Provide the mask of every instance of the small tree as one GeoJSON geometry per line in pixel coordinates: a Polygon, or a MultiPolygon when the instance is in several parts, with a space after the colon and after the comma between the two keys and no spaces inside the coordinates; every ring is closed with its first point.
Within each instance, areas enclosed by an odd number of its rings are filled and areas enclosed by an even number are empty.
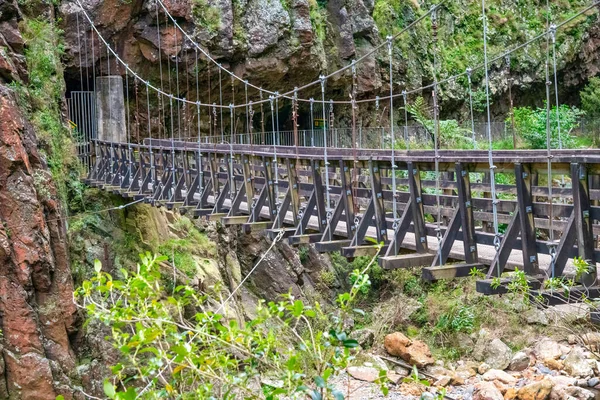
{"type": "Polygon", "coordinates": [[[584,88],[580,93],[581,103],[582,108],[588,116],[595,118],[600,117],[600,78],[596,77],[592,77],[584,88]]]}
{"type": "MultiPolygon", "coordinates": [[[[277,302],[259,303],[255,319],[240,322],[228,316],[219,286],[211,288],[208,293],[201,293],[187,285],[177,286],[170,294],[165,288],[165,280],[158,266],[167,259],[145,253],[134,272],[120,271],[124,278],[119,280],[104,272],[100,263],[96,261],[94,276],[75,291],[76,304],[85,310],[89,319],[102,322],[111,330],[108,339],[120,353],[120,360],[110,368],[114,375],[103,384],[106,397],[118,400],[173,398],[181,399],[220,398],[274,399],[284,395],[289,398],[344,399],[343,395],[329,379],[346,368],[357,353],[358,342],[345,332],[344,321],[349,315],[363,312],[353,308],[356,298],[370,287],[369,271],[377,257],[372,258],[362,270],[355,269],[350,276],[353,284],[349,292],[338,295],[336,312],[329,314],[317,303],[309,305],[289,294],[277,302]]],[[[383,393],[387,392],[384,370],[379,379],[383,393]]]]}
{"type": "MultiPolygon", "coordinates": [[[[475,144],[472,139],[470,130],[460,127],[456,120],[439,120],[439,132],[438,143],[440,147],[447,148],[473,148],[475,144]]],[[[432,140],[432,142],[435,146],[435,120],[431,118],[423,97],[418,97],[413,104],[407,104],[406,108],[408,113],[419,123],[426,129],[432,140]]]]}
{"type": "MultiPolygon", "coordinates": [[[[514,119],[516,132],[524,141],[527,148],[534,149],[545,149],[547,146],[547,112],[546,107],[541,108],[519,107],[514,109],[514,119]]],[[[563,148],[568,148],[573,147],[575,143],[574,138],[571,134],[572,130],[579,126],[578,119],[584,112],[575,107],[571,107],[566,105],[561,105],[558,109],[558,119],[557,116],[557,109],[555,106],[550,109],[550,117],[551,146],[555,149],[561,144],[563,148]],[[560,117],[560,144],[558,131],[559,121],[560,117]]]]}

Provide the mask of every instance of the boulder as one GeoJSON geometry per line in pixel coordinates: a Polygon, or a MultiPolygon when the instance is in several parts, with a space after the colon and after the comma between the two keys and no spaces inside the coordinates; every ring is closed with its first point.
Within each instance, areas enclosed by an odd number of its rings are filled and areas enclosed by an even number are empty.
{"type": "Polygon", "coordinates": [[[513,400],[517,399],[518,392],[516,388],[508,388],[506,392],[504,394],[504,400],[513,400]]]}
{"type": "Polygon", "coordinates": [[[373,367],[359,366],[352,366],[347,369],[349,375],[358,380],[369,382],[375,382],[379,377],[379,370],[373,367]]]}
{"type": "Polygon", "coordinates": [[[584,352],[581,348],[575,347],[571,351],[567,356],[564,361],[564,369],[569,375],[577,377],[587,377],[592,375],[593,371],[591,366],[584,352]]]}
{"type": "Polygon", "coordinates": [[[375,335],[373,330],[368,328],[358,329],[352,332],[350,336],[358,341],[359,345],[363,348],[370,348],[373,344],[375,335]]]}
{"type": "Polygon", "coordinates": [[[558,360],[551,358],[544,360],[544,364],[548,367],[553,370],[560,371],[564,366],[564,364],[562,360],[558,360]]]}
{"type": "Polygon", "coordinates": [[[451,380],[451,377],[449,376],[442,376],[434,382],[433,386],[440,387],[444,387],[450,384],[451,380]]]}
{"type": "Polygon", "coordinates": [[[547,378],[543,378],[545,379],[535,382],[534,382],[520,388],[517,393],[517,398],[520,400],[545,400],[549,397],[551,392],[554,385],[553,381],[547,378]]]}
{"type": "Polygon", "coordinates": [[[477,369],[477,372],[482,375],[484,374],[492,368],[488,365],[488,364],[484,362],[479,365],[477,369]]]}
{"type": "Polygon", "coordinates": [[[590,346],[594,346],[596,347],[600,346],[600,332],[589,332],[587,333],[582,335],[582,339],[585,344],[590,346]]]}
{"type": "Polygon", "coordinates": [[[473,400],[505,400],[502,394],[500,391],[493,383],[484,381],[475,384],[473,396],[473,400]]]}
{"type": "Polygon", "coordinates": [[[544,360],[552,358],[553,359],[558,359],[562,354],[560,346],[557,342],[550,339],[542,339],[535,347],[533,351],[534,355],[539,360],[544,360]]]}
{"type": "Polygon", "coordinates": [[[412,365],[415,365],[420,368],[433,364],[434,360],[427,344],[419,340],[411,340],[403,334],[399,332],[395,332],[386,336],[384,340],[384,345],[387,352],[392,355],[400,357],[412,365]]]}
{"type": "Polygon", "coordinates": [[[549,322],[547,315],[544,310],[533,308],[524,313],[523,315],[526,320],[527,324],[536,324],[540,325],[547,326],[549,322]]]}
{"type": "Polygon", "coordinates": [[[514,354],[510,362],[508,369],[512,371],[522,371],[526,369],[529,365],[530,363],[530,359],[528,355],[524,352],[521,351],[514,354]]]}
{"type": "Polygon", "coordinates": [[[552,391],[550,396],[550,400],[562,400],[566,399],[575,400],[595,400],[595,394],[589,390],[576,386],[555,386],[552,391]]]}
{"type": "Polygon", "coordinates": [[[512,358],[512,352],[510,348],[503,342],[499,339],[496,338],[489,343],[489,345],[484,353],[485,355],[485,361],[491,368],[500,369],[506,369],[509,365],[512,358]]]}
{"type": "Polygon", "coordinates": [[[501,370],[491,369],[483,375],[483,379],[487,381],[499,381],[505,384],[513,384],[517,382],[517,379],[513,376],[501,370]]]}

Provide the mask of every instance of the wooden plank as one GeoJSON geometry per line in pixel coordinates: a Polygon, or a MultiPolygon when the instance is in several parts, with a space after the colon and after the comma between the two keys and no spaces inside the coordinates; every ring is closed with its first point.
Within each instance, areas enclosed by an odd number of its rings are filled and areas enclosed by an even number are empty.
{"type": "Polygon", "coordinates": [[[456,178],[458,197],[458,201],[460,213],[460,221],[462,233],[465,262],[468,264],[474,264],[478,263],[478,257],[477,242],[475,234],[475,222],[473,213],[470,177],[468,172],[461,163],[456,163],[456,178]]]}
{"type": "Polygon", "coordinates": [[[269,228],[272,224],[272,222],[268,221],[263,221],[259,222],[252,222],[244,223],[242,226],[242,231],[245,233],[257,232],[265,230],[269,228]]]}
{"type": "Polygon", "coordinates": [[[444,234],[442,238],[441,245],[441,251],[436,252],[434,259],[432,262],[431,267],[442,266],[446,263],[451,250],[454,243],[458,235],[461,225],[460,210],[456,209],[444,234]],[[441,261],[439,258],[441,252],[441,261]]]}
{"type": "Polygon", "coordinates": [[[478,263],[470,264],[472,263],[464,263],[462,264],[458,264],[446,265],[442,267],[427,267],[422,269],[422,279],[430,282],[440,280],[451,279],[470,276],[470,271],[474,268],[481,270],[485,269],[484,264],[478,263]]]}
{"type": "Polygon", "coordinates": [[[554,274],[550,270],[550,276],[554,275],[556,277],[562,276],[571,252],[576,241],[577,237],[575,219],[575,213],[574,211],[568,221],[567,228],[563,232],[560,242],[556,250],[556,254],[554,274]]]}
{"type": "Polygon", "coordinates": [[[362,256],[374,256],[380,253],[385,253],[387,246],[383,246],[380,250],[377,245],[360,245],[362,246],[342,247],[340,251],[343,257],[352,258],[362,256]]]}
{"type": "Polygon", "coordinates": [[[207,216],[207,220],[210,221],[216,221],[220,222],[222,218],[227,216],[227,214],[225,213],[212,213],[208,215],[207,216]]]}
{"type": "Polygon", "coordinates": [[[273,229],[279,229],[283,228],[284,221],[291,202],[290,190],[288,189],[285,194],[282,202],[278,210],[275,220],[273,224],[273,229]]]}
{"type": "Polygon", "coordinates": [[[251,204],[254,198],[254,180],[252,174],[252,169],[250,163],[250,158],[246,155],[242,155],[242,170],[243,174],[246,197],[246,201],[249,206],[251,204]]]}
{"type": "Polygon", "coordinates": [[[513,248],[513,243],[519,234],[520,232],[519,213],[517,208],[504,234],[498,250],[490,266],[487,274],[487,278],[496,277],[500,276],[504,270],[507,261],[513,248]]]}
{"type": "Polygon", "coordinates": [[[342,200],[344,204],[346,224],[347,237],[351,239],[357,227],[355,223],[355,215],[354,211],[355,205],[353,195],[351,174],[350,169],[344,160],[340,160],[342,200]]]}
{"type": "Polygon", "coordinates": [[[566,291],[562,289],[548,290],[550,289],[541,290],[532,290],[530,293],[530,299],[535,303],[544,306],[551,306],[565,304],[581,303],[586,299],[600,298],[600,286],[591,287],[575,286],[566,291]]]}
{"type": "MultiPolygon", "coordinates": [[[[266,229],[266,233],[267,235],[271,240],[275,239],[278,235],[280,233],[281,229],[266,229]]],[[[288,238],[294,234],[295,230],[295,228],[282,228],[284,231],[283,238],[288,238]]]]}
{"type": "Polygon", "coordinates": [[[230,217],[238,216],[240,213],[240,206],[242,202],[245,198],[246,192],[246,186],[242,185],[235,196],[235,197],[231,205],[227,216],[230,217]]]}
{"type": "Polygon", "coordinates": [[[387,232],[387,224],[385,216],[385,209],[384,205],[381,181],[381,174],[379,166],[377,162],[370,160],[369,163],[369,170],[371,178],[371,183],[372,197],[374,208],[375,225],[377,241],[379,243],[383,242],[388,243],[387,232]]]}
{"type": "Polygon", "coordinates": [[[415,239],[417,253],[428,253],[428,245],[426,237],[425,222],[424,216],[422,194],[420,172],[419,167],[411,162],[407,162],[408,173],[410,198],[413,217],[413,222],[416,240],[415,239]]]}
{"type": "Polygon", "coordinates": [[[412,221],[413,211],[413,207],[408,206],[404,208],[402,216],[399,221],[392,240],[385,255],[387,257],[398,255],[400,249],[404,240],[405,236],[409,229],[412,221]]]}
{"type": "Polygon", "coordinates": [[[322,177],[320,172],[319,161],[315,160],[311,160],[310,165],[312,170],[312,174],[314,190],[314,194],[317,217],[319,232],[324,232],[327,221],[327,209],[325,205],[324,191],[323,188],[322,177]]]}
{"type": "Polygon", "coordinates": [[[523,261],[523,265],[525,273],[532,276],[539,274],[539,263],[536,246],[536,237],[531,190],[532,183],[531,174],[531,168],[528,164],[515,163],[515,178],[517,190],[519,216],[521,228],[521,237],[523,261]]]}
{"type": "Polygon", "coordinates": [[[307,244],[311,243],[315,243],[319,241],[322,237],[322,233],[315,233],[317,234],[312,234],[294,235],[289,237],[287,242],[291,245],[307,244]]]}
{"type": "Polygon", "coordinates": [[[267,202],[269,209],[269,217],[272,222],[274,222],[277,214],[277,204],[278,200],[276,197],[275,185],[273,179],[273,174],[272,163],[269,158],[263,156],[263,161],[265,177],[266,186],[267,190],[267,202]]]}
{"type": "Polygon", "coordinates": [[[425,266],[431,264],[435,256],[434,254],[415,253],[411,254],[407,254],[392,256],[380,257],[379,262],[382,268],[387,269],[408,268],[425,266]]]}
{"type": "Polygon", "coordinates": [[[322,241],[315,243],[315,248],[318,252],[322,253],[326,253],[330,252],[339,251],[344,247],[350,246],[351,240],[347,240],[322,241]]]}
{"type": "Polygon", "coordinates": [[[296,166],[296,162],[286,158],[286,164],[288,172],[288,180],[289,184],[288,188],[290,197],[290,205],[293,218],[293,223],[296,228],[300,220],[298,216],[301,204],[300,199],[299,191],[299,187],[298,172],[296,166]]]}
{"type": "Polygon", "coordinates": [[[221,218],[221,223],[225,226],[241,225],[248,222],[249,215],[243,215],[231,216],[226,216],[221,218]]]}
{"type": "Polygon", "coordinates": [[[341,201],[338,201],[335,207],[332,215],[330,221],[326,224],[324,234],[323,232],[322,241],[331,242],[333,238],[334,233],[344,210],[345,206],[345,202],[341,201]]]}
{"type": "Polygon", "coordinates": [[[373,199],[371,199],[368,204],[367,208],[365,210],[354,235],[352,239],[351,246],[355,246],[362,245],[364,241],[365,236],[369,226],[371,225],[374,213],[374,208],[373,199]]]}
{"type": "MultiPolygon", "coordinates": [[[[573,200],[575,216],[575,220],[579,257],[585,260],[590,264],[595,266],[594,245],[594,241],[592,227],[592,221],[590,213],[591,206],[589,197],[588,176],[586,165],[577,163],[571,163],[571,176],[573,187],[573,200]]],[[[587,286],[591,286],[596,280],[596,274],[594,272],[590,274],[584,274],[581,281],[587,286]]]]}

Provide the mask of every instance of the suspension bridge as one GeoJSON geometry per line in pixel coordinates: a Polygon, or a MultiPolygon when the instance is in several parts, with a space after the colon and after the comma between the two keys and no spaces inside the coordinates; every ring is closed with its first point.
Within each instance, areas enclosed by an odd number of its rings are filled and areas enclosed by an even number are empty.
{"type": "Polygon", "coordinates": [[[486,294],[506,293],[510,278],[501,278],[504,272],[518,267],[528,275],[530,288],[550,305],[600,295],[596,279],[596,261],[600,259],[597,237],[600,232],[600,151],[592,149],[563,149],[559,122],[557,127],[550,127],[550,104],[559,105],[556,42],[559,30],[597,8],[597,1],[563,21],[548,21],[545,31],[490,58],[487,53],[487,29],[485,0],[482,4],[484,62],[455,75],[438,79],[436,72],[437,21],[443,2],[424,13],[395,35],[342,68],[287,92],[264,90],[225,68],[183,30],[161,0],[154,1],[158,31],[160,82],[150,82],[133,70],[103,35],[84,6],[77,0],[81,91],[72,91],[68,112],[77,130],[79,155],[88,172],[86,183],[119,195],[177,211],[188,216],[218,221],[226,226],[239,226],[243,232],[264,232],[272,238],[281,234],[293,245],[313,244],[319,252],[339,252],[348,258],[379,254],[379,264],[385,269],[422,267],[422,278],[430,281],[468,276],[478,269],[486,276],[477,282],[477,290],[486,294]],[[516,52],[535,45],[544,46],[546,54],[547,149],[541,150],[493,150],[488,72],[516,52]],[[396,91],[393,81],[394,42],[426,19],[431,22],[434,54],[434,80],[428,85],[396,91]],[[442,149],[438,94],[441,87],[461,79],[468,81],[472,132],[464,136],[473,149],[442,149]],[[431,150],[415,149],[409,133],[407,105],[415,95],[432,93],[431,150]],[[388,93],[372,98],[357,99],[356,66],[370,57],[378,57],[388,73],[388,93]],[[474,128],[471,79],[476,70],[482,74],[486,92],[487,128],[485,149],[477,149],[474,128]],[[577,257],[590,267],[576,278],[578,285],[562,295],[545,290],[544,282],[552,278],[573,277],[573,262],[577,257]],[[350,73],[349,100],[326,100],[328,78],[350,73]],[[378,114],[383,103],[390,126],[362,127],[357,118],[361,106],[372,105],[378,114]],[[243,88],[241,104],[223,104],[224,74],[231,79],[233,96],[236,81],[243,88]],[[199,63],[218,70],[218,80],[207,88],[199,87],[199,63]],[[279,129],[280,102],[291,104],[293,129],[285,132],[279,129]],[[350,128],[336,128],[335,109],[349,106],[352,123],[350,128]],[[159,30],[174,27],[174,57],[159,54],[167,46],[159,30]],[[302,91],[320,88],[320,98],[301,98],[302,91]],[[309,129],[298,129],[302,112],[310,124],[309,129]],[[504,185],[496,182],[499,175],[510,177],[504,185]],[[393,112],[404,111],[397,120],[393,112]],[[235,122],[245,119],[245,128],[235,122]]]}

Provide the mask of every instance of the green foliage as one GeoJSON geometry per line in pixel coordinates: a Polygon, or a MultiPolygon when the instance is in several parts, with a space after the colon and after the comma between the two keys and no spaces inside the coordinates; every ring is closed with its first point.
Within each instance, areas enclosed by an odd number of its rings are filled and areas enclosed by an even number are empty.
{"type": "MultiPolygon", "coordinates": [[[[116,364],[111,366],[113,377],[105,381],[104,390],[107,397],[112,399],[201,398],[257,398],[274,399],[282,396],[305,397],[316,399],[340,399],[344,396],[329,381],[335,374],[345,369],[358,351],[358,342],[343,331],[343,321],[351,314],[362,314],[361,310],[353,308],[357,297],[369,286],[368,270],[374,265],[375,257],[361,271],[353,271],[354,283],[348,292],[338,296],[339,313],[326,314],[319,304],[309,305],[287,294],[279,302],[259,303],[254,320],[244,322],[226,318],[220,301],[187,286],[177,286],[170,296],[166,294],[158,264],[167,259],[147,253],[140,255],[141,261],[134,272],[121,271],[123,279],[119,281],[103,271],[101,263],[95,262],[95,275],[82,283],[75,293],[77,304],[87,312],[88,318],[103,322],[111,332],[107,338],[119,350],[120,358],[116,364]]],[[[219,286],[211,289],[212,296],[217,297],[221,295],[219,286]]],[[[385,394],[385,374],[379,381],[385,394]]]]}
{"type": "MultiPolygon", "coordinates": [[[[437,13],[439,42],[436,49],[438,60],[445,60],[437,65],[438,75],[441,78],[464,72],[466,68],[481,64],[483,60],[483,50],[481,8],[481,2],[460,0],[445,3],[437,13]]],[[[495,55],[500,54],[515,43],[522,43],[546,30],[546,5],[522,0],[487,0],[488,42],[488,53],[495,55]]],[[[427,17],[423,22],[413,27],[394,43],[408,66],[409,73],[405,78],[408,82],[408,87],[419,87],[425,76],[427,81],[432,81],[432,70],[434,46],[429,45],[432,41],[431,19],[427,17]]],[[[395,34],[407,26],[428,10],[430,5],[436,2],[423,2],[412,0],[375,0],[373,17],[382,37],[395,34]]],[[[597,15],[586,15],[560,30],[557,36],[557,44],[561,54],[575,55],[582,47],[585,33],[597,20],[597,15]]],[[[545,59],[545,50],[542,46],[530,47],[525,51],[514,52],[510,71],[517,73],[522,70],[535,71],[539,78],[543,79],[543,63],[545,59]]],[[[585,0],[567,0],[559,2],[550,2],[551,12],[551,20],[556,22],[563,21],[588,4],[585,0]]],[[[482,111],[481,93],[474,87],[474,100],[475,111],[482,111]]],[[[473,82],[481,82],[482,70],[473,72],[473,82]]],[[[466,95],[467,77],[458,81],[464,87],[466,95]]]]}
{"type": "Polygon", "coordinates": [[[300,246],[298,250],[298,254],[300,262],[304,265],[308,260],[309,256],[309,252],[310,250],[308,246],[300,246]]]}
{"type": "Polygon", "coordinates": [[[207,0],[193,0],[192,5],[192,16],[196,24],[208,30],[209,33],[215,33],[219,30],[221,23],[221,12],[219,7],[211,5],[207,0]]]}
{"type": "Polygon", "coordinates": [[[591,272],[593,266],[591,265],[585,260],[579,257],[575,257],[573,261],[573,265],[575,268],[575,279],[578,280],[582,279],[583,276],[591,272]]]}
{"type": "Polygon", "coordinates": [[[327,12],[325,6],[315,0],[309,0],[309,4],[311,25],[316,37],[318,42],[322,45],[326,38],[327,30],[327,12]]]}
{"type": "Polygon", "coordinates": [[[77,199],[81,196],[82,186],[79,181],[80,167],[76,158],[71,133],[63,121],[61,106],[63,102],[64,86],[63,73],[60,59],[65,50],[62,40],[62,31],[56,28],[52,22],[42,19],[25,19],[22,28],[23,35],[26,45],[25,55],[29,74],[29,82],[27,86],[16,83],[12,84],[20,98],[20,104],[25,105],[24,109],[35,126],[37,135],[44,153],[60,198],[64,205],[68,205],[68,199],[74,199],[72,206],[77,206],[77,199]]]}
{"type": "Polygon", "coordinates": [[[472,308],[465,306],[456,306],[448,312],[441,315],[436,323],[434,331],[439,334],[456,333],[462,332],[465,333],[472,333],[475,326],[475,316],[472,308]]]}
{"type": "Polygon", "coordinates": [[[592,77],[584,88],[580,93],[581,103],[582,108],[588,116],[596,118],[600,117],[600,77],[592,77]]]}
{"type": "MultiPolygon", "coordinates": [[[[456,120],[439,120],[439,146],[445,148],[474,148],[474,144],[471,135],[471,131],[460,127],[456,120]]],[[[435,136],[435,121],[429,116],[427,106],[422,96],[418,98],[411,104],[407,104],[406,108],[409,114],[420,124],[426,129],[430,136],[433,144],[435,136]]]]}
{"type": "MultiPolygon", "coordinates": [[[[525,142],[526,148],[535,149],[543,149],[547,148],[547,111],[545,107],[541,108],[517,107],[514,111],[515,128],[517,133],[525,142]]],[[[584,114],[582,110],[562,104],[558,109],[558,119],[557,116],[557,109],[554,105],[550,111],[550,126],[551,138],[550,143],[553,149],[559,148],[559,140],[558,127],[560,121],[560,138],[563,148],[572,148],[574,145],[574,138],[571,134],[571,131],[578,126],[578,118],[584,114]]]]}
{"type": "Polygon", "coordinates": [[[469,274],[470,276],[475,278],[478,279],[484,279],[486,275],[485,274],[482,270],[477,268],[478,267],[474,267],[470,269],[469,274]]]}
{"type": "Polygon", "coordinates": [[[421,378],[418,370],[416,366],[414,364],[411,372],[410,375],[409,375],[402,379],[404,383],[416,383],[429,387],[430,383],[427,379],[421,378]]]}

